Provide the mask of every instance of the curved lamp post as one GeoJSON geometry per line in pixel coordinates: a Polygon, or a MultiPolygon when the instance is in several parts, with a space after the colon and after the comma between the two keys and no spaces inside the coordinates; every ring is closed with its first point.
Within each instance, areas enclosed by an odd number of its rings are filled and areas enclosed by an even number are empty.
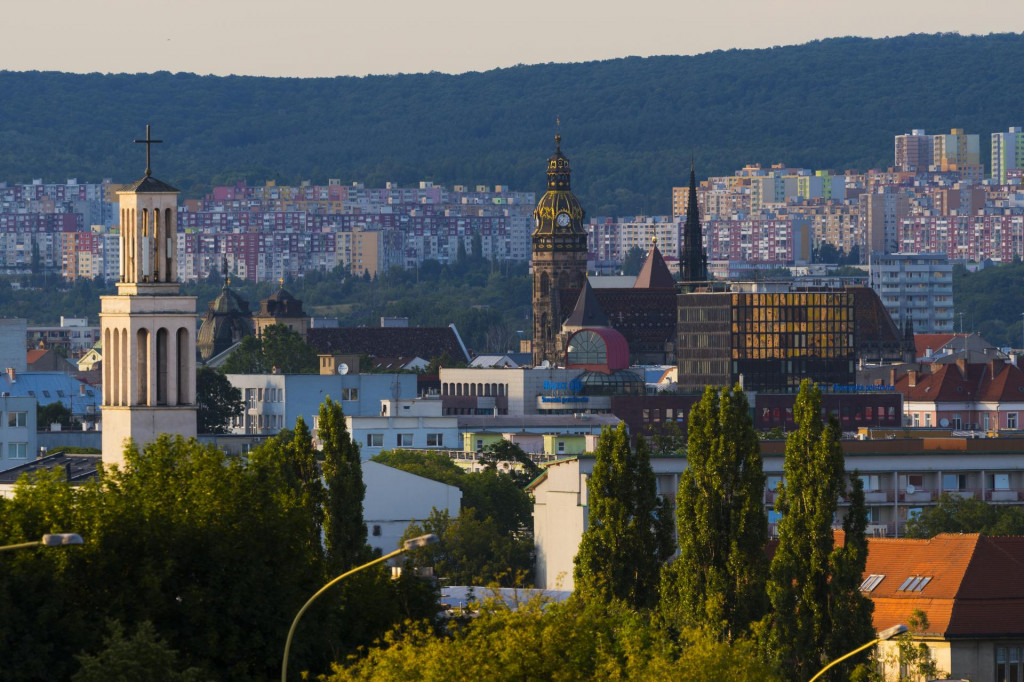
{"type": "Polygon", "coordinates": [[[811,678],[810,682],[814,682],[820,678],[828,670],[837,664],[879,643],[890,639],[908,631],[908,626],[900,624],[879,632],[877,638],[840,657],[829,663],[811,678]]]}
{"type": "Polygon", "coordinates": [[[438,542],[439,538],[434,534],[428,534],[405,541],[402,547],[396,550],[350,570],[336,577],[311,596],[298,612],[293,621],[287,636],[282,663],[282,671],[281,678],[282,682],[287,682],[287,666],[291,642],[298,623],[301,617],[316,599],[328,589],[345,578],[364,569],[397,556],[409,550],[420,548],[438,542]]]}
{"type": "Polygon", "coordinates": [[[39,540],[9,545],[4,546],[0,546],[0,551],[12,550],[25,548],[38,547],[53,547],[69,545],[79,545],[83,544],[83,539],[79,534],[73,533],[55,533],[53,534],[46,534],[39,540]]]}

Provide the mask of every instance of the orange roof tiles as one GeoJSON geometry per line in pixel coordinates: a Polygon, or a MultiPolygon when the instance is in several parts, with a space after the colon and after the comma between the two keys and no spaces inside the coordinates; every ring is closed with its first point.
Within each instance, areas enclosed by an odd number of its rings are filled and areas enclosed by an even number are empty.
{"type": "Polygon", "coordinates": [[[927,614],[930,626],[925,634],[944,637],[1019,636],[1024,633],[1024,537],[987,537],[976,534],[941,534],[930,540],[896,539],[869,539],[869,552],[864,577],[881,574],[886,576],[868,595],[874,602],[873,624],[879,630],[907,621],[914,610],[919,609],[927,614]],[[905,580],[912,576],[930,577],[928,584],[920,591],[899,591],[905,580]]]}

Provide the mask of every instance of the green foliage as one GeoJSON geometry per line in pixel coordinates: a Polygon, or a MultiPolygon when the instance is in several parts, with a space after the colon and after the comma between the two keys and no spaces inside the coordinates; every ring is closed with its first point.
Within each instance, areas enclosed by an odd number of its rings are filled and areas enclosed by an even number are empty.
{"type": "Polygon", "coordinates": [[[972,273],[960,264],[953,267],[953,292],[955,329],[959,332],[961,323],[965,333],[978,332],[989,342],[998,346],[1020,347],[1024,342],[1022,331],[1023,320],[1020,313],[1024,308],[1024,263],[1005,263],[972,273]],[[1001,292],[995,297],[992,292],[1001,292]]]}
{"type": "Polygon", "coordinates": [[[326,489],[323,520],[324,538],[329,566],[333,573],[341,573],[368,560],[370,556],[366,528],[363,518],[363,502],[365,495],[365,487],[362,478],[359,446],[353,442],[347,429],[341,405],[328,397],[320,406],[319,415],[318,436],[323,456],[323,478],[326,489]]]}
{"type": "Polygon", "coordinates": [[[263,329],[262,340],[252,336],[244,337],[239,345],[228,357],[222,366],[221,371],[226,374],[245,374],[277,372],[282,374],[313,373],[319,372],[316,353],[303,340],[300,334],[283,324],[274,324],[263,329]]]}
{"type": "Polygon", "coordinates": [[[402,541],[434,532],[441,542],[405,554],[416,566],[433,566],[435,576],[451,585],[496,585],[504,587],[520,587],[532,585],[533,562],[533,543],[531,534],[521,537],[502,531],[492,518],[481,518],[473,508],[466,508],[455,518],[451,518],[447,511],[434,510],[424,522],[411,524],[405,532],[402,541]]]}
{"type": "MultiPolygon", "coordinates": [[[[857,580],[866,558],[866,542],[863,538],[865,518],[852,518],[846,528],[853,533],[850,549],[837,550],[834,546],[832,521],[845,480],[843,453],[839,441],[841,428],[833,418],[824,426],[821,417],[821,392],[817,385],[804,379],[794,405],[794,418],[798,428],[787,437],[784,464],[784,481],[779,485],[775,508],[781,515],[778,525],[779,543],[771,563],[767,590],[772,609],[766,645],[789,678],[808,679],[826,663],[872,638],[869,616],[866,632],[862,632],[864,612],[870,616],[870,608],[862,605],[857,580]],[[829,584],[834,580],[840,580],[836,587],[829,584]]],[[[851,517],[864,514],[862,490],[855,486],[862,498],[849,509],[851,517]]],[[[849,668],[840,666],[828,678],[837,680],[849,675],[849,668]]]]}
{"type": "Polygon", "coordinates": [[[1006,129],[1006,112],[1024,110],[1024,90],[1016,73],[993,69],[988,65],[1024,63],[1024,48],[1018,35],[963,36],[948,33],[879,39],[839,38],[769,49],[720,51],[694,56],[635,57],[587,63],[532,65],[456,75],[438,73],[316,79],[197,76],[193,74],[85,74],[0,72],[0,118],[8,123],[0,156],[0,177],[10,181],[65,177],[135,179],[125,142],[139,134],[138,123],[152,115],[150,101],[162,102],[153,126],[168,143],[161,148],[155,174],[193,195],[243,179],[293,184],[307,178],[321,184],[331,177],[378,187],[390,179],[407,186],[423,179],[442,184],[504,184],[526,191],[544,191],[544,162],[553,149],[551,103],[557,99],[565,126],[563,147],[574,165],[573,187],[591,216],[668,213],[671,186],[685,184],[685,160],[693,152],[698,173],[724,176],[752,161],[836,169],[884,167],[892,161],[892,135],[917,127],[940,130],[956,125],[982,134],[981,158],[988,157],[988,132],[1006,129]],[[835,88],[833,75],[850,63],[858,66],[835,88]],[[64,104],[59,111],[49,106],[56,91],[64,104]],[[828,121],[821,125],[794,126],[793,121],[828,121]]]}
{"type": "Polygon", "coordinates": [[[625,253],[621,267],[621,275],[635,276],[638,275],[642,267],[646,253],[638,246],[633,246],[625,253]]]}
{"type": "Polygon", "coordinates": [[[49,430],[51,424],[59,423],[62,429],[71,429],[74,425],[74,420],[71,410],[63,405],[63,403],[58,401],[43,405],[37,404],[37,429],[44,431],[49,430]]]}
{"type": "Polygon", "coordinates": [[[499,472],[492,466],[478,472],[468,473],[456,464],[446,455],[436,452],[395,449],[381,452],[370,460],[434,480],[458,487],[463,493],[461,504],[462,510],[473,509],[481,519],[492,520],[502,534],[531,532],[532,518],[533,507],[531,498],[521,487],[522,479],[512,475],[499,472]]]}
{"type": "Polygon", "coordinates": [[[659,423],[649,423],[645,430],[644,438],[650,445],[651,454],[659,456],[685,454],[687,445],[687,436],[677,421],[672,420],[659,423]]]}
{"type": "Polygon", "coordinates": [[[690,412],[687,469],[681,474],[677,499],[676,524],[680,556],[663,571],[662,609],[670,623],[704,628],[722,640],[732,640],[749,631],[750,625],[765,614],[767,607],[765,592],[767,561],[764,549],[767,541],[767,520],[763,505],[764,476],[758,439],[749,414],[749,403],[738,385],[732,390],[722,388],[720,396],[713,387],[707,387],[701,400],[690,412]]]}
{"type": "Polygon", "coordinates": [[[521,605],[514,611],[493,603],[484,605],[478,617],[448,637],[438,638],[423,626],[389,634],[381,646],[370,649],[364,659],[350,662],[348,668],[337,663],[327,682],[354,680],[549,680],[562,681],[608,679],[631,680],[734,680],[738,682],[773,682],[779,679],[758,660],[749,642],[722,644],[697,631],[686,631],[675,641],[665,630],[652,626],[645,616],[622,605],[572,599],[559,605],[536,600],[521,605]]]}
{"type": "Polygon", "coordinates": [[[265,366],[272,369],[276,368],[278,373],[287,374],[305,373],[314,374],[318,372],[317,354],[303,340],[301,335],[297,332],[283,324],[275,324],[264,328],[262,335],[262,347],[265,366]]]}
{"type": "Polygon", "coordinates": [[[241,391],[230,383],[224,374],[207,366],[200,366],[196,372],[197,431],[201,434],[218,434],[227,433],[231,420],[242,415],[244,408],[241,391]]]}
{"type": "Polygon", "coordinates": [[[914,640],[915,636],[928,632],[930,624],[926,613],[919,609],[914,609],[908,621],[908,631],[896,637],[896,655],[895,660],[881,660],[885,668],[897,671],[897,682],[909,682],[922,679],[928,680],[944,678],[949,674],[939,669],[927,644],[914,640]]]}
{"type": "Polygon", "coordinates": [[[1024,535],[1024,509],[1016,507],[992,505],[980,499],[962,497],[945,491],[939,497],[935,505],[924,509],[916,518],[909,519],[905,527],[906,538],[930,538],[940,533],[981,533],[987,535],[1024,535]]]}
{"type": "Polygon", "coordinates": [[[574,578],[577,593],[587,600],[622,600],[631,606],[649,608],[657,603],[660,566],[672,552],[672,523],[670,506],[657,496],[657,486],[645,441],[638,437],[636,449],[631,448],[624,422],[615,428],[604,427],[595,451],[596,461],[588,483],[588,525],[582,536],[575,561],[574,578]]]}
{"type": "Polygon", "coordinates": [[[440,482],[459,487],[466,472],[444,453],[427,451],[413,451],[401,449],[392,450],[384,450],[371,457],[372,461],[440,482]]]}
{"type": "Polygon", "coordinates": [[[520,488],[524,488],[541,473],[541,469],[519,445],[510,441],[503,439],[485,447],[478,453],[477,461],[487,469],[496,471],[499,463],[512,463],[512,467],[507,474],[520,488]]]}
{"type": "Polygon", "coordinates": [[[126,637],[122,626],[116,620],[107,624],[111,634],[104,639],[104,649],[96,655],[85,654],[77,656],[82,668],[71,678],[75,682],[108,682],[112,680],[129,680],[141,682],[198,682],[204,678],[198,668],[181,669],[178,654],[163,641],[149,621],[141,621],[133,637],[126,637]]]}

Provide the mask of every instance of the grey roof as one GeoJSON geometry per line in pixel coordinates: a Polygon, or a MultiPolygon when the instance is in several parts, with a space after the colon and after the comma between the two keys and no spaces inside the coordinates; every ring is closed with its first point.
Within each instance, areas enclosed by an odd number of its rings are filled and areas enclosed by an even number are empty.
{"type": "Polygon", "coordinates": [[[80,483],[94,478],[97,474],[98,465],[101,461],[101,454],[67,454],[61,453],[40,458],[19,466],[0,472],[0,484],[14,484],[22,474],[40,471],[48,471],[58,468],[62,468],[66,471],[69,481],[73,483],[80,483]]]}
{"type": "Polygon", "coordinates": [[[118,191],[123,192],[146,193],[180,193],[180,191],[172,186],[148,175],[130,184],[123,185],[118,191]]]}

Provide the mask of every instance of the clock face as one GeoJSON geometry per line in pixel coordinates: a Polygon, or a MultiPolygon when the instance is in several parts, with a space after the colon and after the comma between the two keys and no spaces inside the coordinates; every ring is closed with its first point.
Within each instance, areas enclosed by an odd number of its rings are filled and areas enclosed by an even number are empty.
{"type": "Polygon", "coordinates": [[[556,221],[558,226],[563,227],[567,227],[570,223],[571,219],[568,213],[560,212],[556,217],[556,221]]]}

